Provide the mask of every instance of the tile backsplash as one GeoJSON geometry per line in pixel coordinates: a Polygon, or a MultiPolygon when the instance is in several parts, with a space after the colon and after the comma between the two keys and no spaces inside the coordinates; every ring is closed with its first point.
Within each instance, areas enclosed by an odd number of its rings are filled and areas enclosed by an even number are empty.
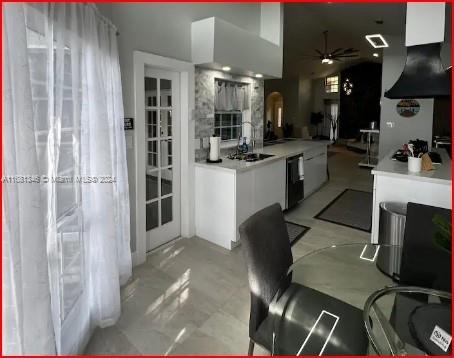
{"type": "MultiPolygon", "coordinates": [[[[195,111],[194,115],[195,121],[195,161],[201,161],[207,159],[209,148],[205,146],[208,140],[206,138],[210,137],[214,132],[215,94],[215,79],[226,79],[250,84],[251,114],[251,120],[256,128],[255,134],[257,146],[260,146],[263,142],[263,126],[264,104],[264,84],[262,80],[245,76],[241,76],[224,73],[225,72],[196,67],[195,72],[195,111]]],[[[226,155],[234,150],[231,148],[223,148],[221,151],[221,156],[226,155]]]]}

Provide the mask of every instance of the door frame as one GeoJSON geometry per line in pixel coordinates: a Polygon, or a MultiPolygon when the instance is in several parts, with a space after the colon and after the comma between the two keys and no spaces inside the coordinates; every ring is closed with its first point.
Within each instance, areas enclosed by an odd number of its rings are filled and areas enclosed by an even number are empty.
{"type": "Polygon", "coordinates": [[[146,261],[146,221],[145,198],[145,168],[139,165],[138,158],[142,158],[144,153],[139,153],[139,147],[137,143],[145,143],[145,129],[145,99],[144,89],[145,67],[150,67],[179,73],[180,90],[180,199],[181,212],[180,219],[181,237],[192,237],[195,231],[194,222],[194,164],[195,160],[194,145],[194,122],[195,90],[194,67],[192,63],[178,60],[140,51],[133,51],[134,75],[134,96],[135,106],[134,155],[135,167],[134,171],[135,179],[135,220],[136,236],[135,252],[132,252],[132,259],[134,267],[146,261]]]}

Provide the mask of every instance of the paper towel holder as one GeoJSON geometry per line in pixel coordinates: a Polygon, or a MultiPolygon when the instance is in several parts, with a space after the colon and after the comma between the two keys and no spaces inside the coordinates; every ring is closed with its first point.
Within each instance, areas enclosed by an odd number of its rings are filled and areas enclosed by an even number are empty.
{"type": "Polygon", "coordinates": [[[222,161],[222,159],[220,158],[217,160],[213,161],[208,158],[206,160],[207,163],[221,163],[222,161]]]}
{"type": "MultiPolygon", "coordinates": [[[[221,163],[222,161],[222,159],[220,158],[216,160],[211,160],[210,158],[210,154],[209,154],[206,160],[207,163],[221,163]]],[[[219,137],[215,134],[214,133],[212,137],[219,137]]],[[[209,153],[211,150],[211,142],[210,144],[210,148],[209,153]]]]}

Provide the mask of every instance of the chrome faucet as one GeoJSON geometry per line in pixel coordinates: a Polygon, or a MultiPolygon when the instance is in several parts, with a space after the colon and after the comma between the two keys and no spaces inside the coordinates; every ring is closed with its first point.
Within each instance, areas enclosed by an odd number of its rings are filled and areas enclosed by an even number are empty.
{"type": "MultiPolygon", "coordinates": [[[[251,126],[251,141],[250,139],[251,147],[251,153],[254,153],[255,143],[255,132],[257,128],[251,121],[246,121],[242,122],[243,126],[245,124],[250,124],[251,126]]],[[[239,136],[238,139],[237,147],[237,151],[238,151],[239,145],[240,140],[242,136],[239,136]]]]}

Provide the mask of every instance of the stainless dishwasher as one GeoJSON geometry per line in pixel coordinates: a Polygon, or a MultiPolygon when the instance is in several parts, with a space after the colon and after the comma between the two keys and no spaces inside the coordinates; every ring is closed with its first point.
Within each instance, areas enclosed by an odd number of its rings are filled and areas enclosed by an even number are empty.
{"type": "Polygon", "coordinates": [[[293,207],[300,201],[304,198],[304,170],[303,153],[287,158],[286,175],[287,180],[286,185],[286,205],[285,209],[289,209],[293,207]]]}

